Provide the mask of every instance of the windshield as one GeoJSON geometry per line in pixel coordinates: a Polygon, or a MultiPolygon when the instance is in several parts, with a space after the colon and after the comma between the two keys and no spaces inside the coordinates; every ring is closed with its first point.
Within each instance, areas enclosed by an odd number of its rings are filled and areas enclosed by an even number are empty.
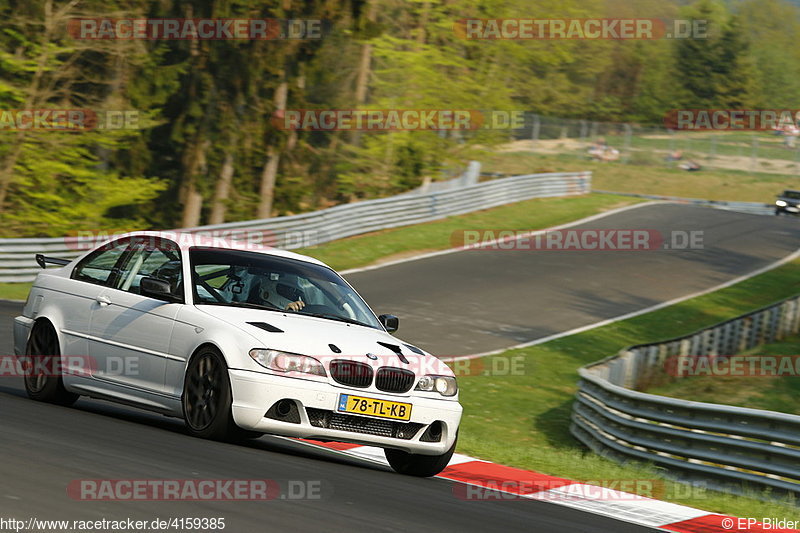
{"type": "Polygon", "coordinates": [[[190,254],[195,304],[219,305],[295,313],[382,329],[380,323],[367,305],[343,279],[329,268],[307,262],[253,252],[203,248],[192,248],[190,254]]]}
{"type": "Polygon", "coordinates": [[[788,191],[784,191],[783,195],[781,195],[785,198],[792,199],[800,199],[800,191],[790,190],[786,190],[788,191]]]}

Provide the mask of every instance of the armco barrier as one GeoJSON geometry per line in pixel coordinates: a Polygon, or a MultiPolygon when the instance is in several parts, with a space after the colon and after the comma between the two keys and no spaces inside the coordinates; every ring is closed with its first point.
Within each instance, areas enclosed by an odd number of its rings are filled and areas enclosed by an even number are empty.
{"type": "MultiPolygon", "coordinates": [[[[591,172],[574,172],[520,175],[467,186],[459,189],[421,194],[408,194],[382,199],[370,200],[341,205],[311,213],[266,219],[199,227],[183,230],[189,232],[258,232],[269,233],[273,246],[289,249],[310,246],[363,233],[430,221],[529,199],[584,194],[591,192],[591,172]]],[[[35,253],[71,258],[83,254],[66,238],[34,238],[30,239],[0,239],[0,282],[25,282],[33,280],[39,270],[34,259],[35,253]]],[[[91,245],[84,240],[81,245],[91,245]]]]}
{"type": "Polygon", "coordinates": [[[768,487],[777,492],[800,494],[800,416],[783,413],[664,397],[631,390],[643,385],[674,358],[681,356],[721,356],[739,354],[746,350],[800,331],[800,297],[793,297],[781,302],[683,337],[630,347],[613,356],[579,369],[579,388],[571,419],[571,434],[595,452],[622,462],[632,459],[647,461],[666,468],[685,480],[699,479],[713,486],[739,492],[744,484],[760,488],[768,487]]]}

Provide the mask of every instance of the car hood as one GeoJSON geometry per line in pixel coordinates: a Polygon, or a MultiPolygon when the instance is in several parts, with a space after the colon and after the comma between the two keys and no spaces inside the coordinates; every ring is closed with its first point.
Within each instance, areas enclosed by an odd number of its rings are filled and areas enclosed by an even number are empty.
{"type": "Polygon", "coordinates": [[[261,344],[252,348],[266,348],[312,356],[322,361],[325,367],[334,359],[350,359],[367,363],[374,367],[389,366],[411,369],[418,375],[431,374],[450,375],[450,371],[444,363],[430,354],[393,336],[382,330],[299,314],[209,305],[201,305],[197,308],[216,318],[239,328],[258,340],[261,344]]]}

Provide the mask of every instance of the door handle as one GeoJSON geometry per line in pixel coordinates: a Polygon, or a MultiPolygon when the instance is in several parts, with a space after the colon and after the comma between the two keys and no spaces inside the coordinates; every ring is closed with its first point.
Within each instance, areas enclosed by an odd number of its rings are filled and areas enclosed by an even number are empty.
{"type": "Polygon", "coordinates": [[[96,301],[102,308],[111,304],[111,300],[109,297],[102,295],[96,297],[96,301]]]}

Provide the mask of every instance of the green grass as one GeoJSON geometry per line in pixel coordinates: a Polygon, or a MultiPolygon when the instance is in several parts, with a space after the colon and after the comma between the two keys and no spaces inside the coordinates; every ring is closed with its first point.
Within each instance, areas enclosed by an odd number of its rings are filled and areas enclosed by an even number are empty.
{"type": "MultiPolygon", "coordinates": [[[[648,388],[647,392],[655,394],[704,402],[717,403],[790,413],[800,415],[800,405],[796,402],[800,394],[800,377],[796,374],[779,376],[700,376],[677,379],[670,379],[668,383],[648,388]]],[[[787,361],[792,361],[792,367],[796,372],[795,358],[800,356],[800,336],[793,336],[782,341],[764,345],[748,351],[740,355],[754,355],[787,356],[787,361]]]]}
{"type": "Polygon", "coordinates": [[[355,268],[422,252],[447,249],[452,246],[451,237],[455,231],[466,229],[479,229],[537,230],[576,220],[614,208],[639,202],[640,200],[622,196],[595,194],[575,197],[533,199],[495,208],[453,217],[434,222],[381,231],[340,240],[297,251],[322,260],[337,270],[355,268]]]}
{"type": "Polygon", "coordinates": [[[11,300],[25,300],[31,287],[32,283],[0,283],[0,299],[11,300]]]}
{"type": "MultiPolygon", "coordinates": [[[[521,357],[522,371],[517,375],[460,377],[461,399],[465,412],[460,432],[459,452],[504,464],[583,481],[649,479],[658,477],[658,470],[642,464],[617,465],[588,451],[577,443],[568,432],[572,404],[577,390],[577,368],[613,354],[632,344],[657,341],[685,334],[785,298],[788,294],[800,292],[800,261],[796,261],[725,289],[680,303],[665,309],[525,349],[511,350],[482,362],[487,369],[493,364],[491,360],[521,357]]],[[[668,489],[664,499],[716,512],[747,517],[771,516],[800,518],[800,510],[779,503],[708,491],[686,499],[676,483],[667,482],[668,489]]]]}
{"type": "Polygon", "coordinates": [[[477,158],[483,162],[483,170],[487,172],[501,172],[511,174],[589,170],[593,171],[592,189],[624,192],[735,201],[746,201],[772,203],[781,191],[797,187],[797,177],[783,175],[742,171],[705,169],[699,172],[687,172],[679,169],[665,167],[660,161],[658,165],[640,165],[596,162],[568,155],[545,155],[528,152],[509,152],[503,153],[487,152],[477,158]]]}

